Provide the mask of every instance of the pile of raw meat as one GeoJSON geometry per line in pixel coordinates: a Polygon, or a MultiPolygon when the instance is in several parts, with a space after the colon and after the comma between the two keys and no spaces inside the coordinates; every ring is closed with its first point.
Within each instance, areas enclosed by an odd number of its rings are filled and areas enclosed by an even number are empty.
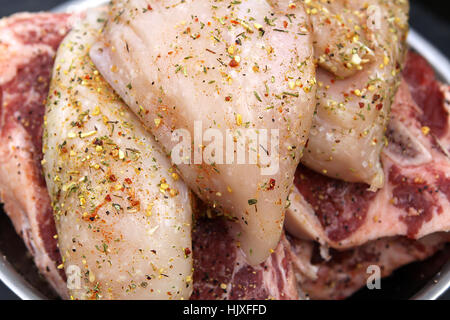
{"type": "MultiPolygon", "coordinates": [[[[141,1],[152,5],[131,9],[117,0],[106,15],[103,10],[85,15],[22,13],[0,20],[0,198],[6,212],[31,253],[40,272],[62,298],[85,299],[271,299],[345,299],[366,285],[368,266],[378,265],[384,278],[401,266],[432,256],[450,242],[450,151],[449,85],[440,83],[426,60],[406,47],[402,32],[395,33],[398,44],[386,47],[392,37],[372,39],[370,30],[355,40],[362,45],[345,58],[348,34],[356,26],[349,24],[343,34],[327,14],[341,8],[318,8],[320,1],[294,2],[279,1],[277,5],[242,9],[216,8],[186,0],[192,14],[183,21],[183,10],[174,5],[169,16],[156,1],[141,1]],[[280,173],[264,178],[252,165],[172,165],[166,156],[174,145],[169,138],[175,127],[190,127],[195,116],[236,129],[247,123],[280,129],[280,173]],[[69,265],[80,266],[81,288],[67,288],[69,265]],[[244,31],[231,41],[227,32],[234,27],[244,31]],[[369,49],[372,41],[380,44],[381,52],[369,49]],[[288,84],[280,96],[271,93],[288,84]],[[151,46],[157,36],[162,38],[159,46],[151,46]],[[355,87],[370,78],[364,90],[355,87]],[[215,21],[204,18],[214,10],[215,21]],[[305,21],[310,15],[314,33],[305,21]],[[233,108],[235,102],[252,106],[233,108]],[[142,32],[160,26],[160,32],[142,32]],[[218,52],[224,42],[226,55],[218,52]],[[384,78],[380,85],[372,76],[384,78]],[[329,30],[320,21],[329,21],[329,30]],[[203,111],[202,104],[212,106],[203,111]],[[264,24],[255,21],[262,16],[264,24]]],[[[395,7],[401,21],[403,7],[395,7]]]]}

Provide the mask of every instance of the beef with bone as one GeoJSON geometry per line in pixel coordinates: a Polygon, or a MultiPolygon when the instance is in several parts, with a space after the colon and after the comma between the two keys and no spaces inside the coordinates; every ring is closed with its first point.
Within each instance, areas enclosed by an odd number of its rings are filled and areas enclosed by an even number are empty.
{"type": "Polygon", "coordinates": [[[450,164],[449,153],[450,147],[449,104],[445,97],[449,91],[449,86],[439,84],[436,80],[433,70],[423,58],[410,51],[403,77],[404,79],[396,96],[392,109],[391,119],[386,133],[388,142],[382,154],[382,160],[386,177],[386,185],[381,190],[374,192],[368,190],[369,186],[364,184],[350,183],[326,177],[300,166],[296,175],[296,187],[290,198],[292,206],[288,209],[286,226],[291,233],[299,237],[313,239],[334,248],[347,248],[357,246],[378,238],[405,235],[412,239],[418,239],[430,233],[450,230],[450,164]]]}
{"type": "Polygon", "coordinates": [[[51,205],[41,167],[42,153],[42,126],[44,114],[44,101],[47,97],[52,68],[57,48],[70,28],[70,16],[66,14],[50,14],[44,13],[34,14],[22,13],[0,20],[0,198],[4,205],[5,210],[11,219],[18,234],[20,234],[32,255],[40,271],[62,297],[67,297],[63,271],[57,269],[61,261],[55,237],[56,233],[51,205]]]}

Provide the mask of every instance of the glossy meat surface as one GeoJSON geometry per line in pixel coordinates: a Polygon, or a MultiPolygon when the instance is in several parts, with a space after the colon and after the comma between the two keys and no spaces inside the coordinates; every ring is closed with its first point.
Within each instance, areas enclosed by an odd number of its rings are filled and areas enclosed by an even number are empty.
{"type": "Polygon", "coordinates": [[[265,260],[278,244],[282,230],[287,195],[292,185],[293,177],[308,135],[315,104],[315,72],[308,18],[301,3],[285,1],[249,1],[237,2],[195,1],[134,1],[113,1],[102,40],[90,50],[92,59],[106,79],[149,128],[168,153],[179,154],[173,150],[179,144],[178,129],[184,129],[193,139],[196,134],[205,134],[205,140],[221,140],[224,144],[210,143],[197,144],[182,157],[183,161],[178,167],[185,181],[201,199],[237,218],[242,230],[242,247],[248,260],[255,265],[265,260]],[[235,160],[235,140],[237,145],[236,149],[243,148],[249,159],[242,164],[235,160]],[[270,147],[259,138],[250,135],[248,130],[267,131],[270,147]],[[215,130],[216,134],[208,137],[207,129],[215,130]],[[258,160],[254,164],[250,159],[251,154],[258,160]],[[201,128],[194,127],[197,120],[201,123],[201,128]],[[225,147],[232,147],[228,153],[225,147]],[[228,156],[234,159],[230,164],[228,156]]]}
{"type": "Polygon", "coordinates": [[[162,153],[153,138],[98,73],[88,55],[88,50],[98,35],[105,15],[100,11],[94,10],[76,24],[59,48],[55,64],[46,111],[44,139],[44,161],[43,166],[53,207],[59,245],[72,299],[188,299],[192,291],[191,216],[190,196],[187,187],[173,170],[166,155],[162,153]]]}
{"type": "MultiPolygon", "coordinates": [[[[436,233],[419,240],[413,240],[402,237],[386,238],[369,242],[362,246],[353,249],[342,251],[331,250],[329,260],[325,261],[321,256],[316,245],[312,242],[290,238],[292,258],[301,293],[300,297],[316,300],[334,300],[347,298],[369,283],[373,284],[374,270],[379,270],[379,275],[383,278],[392,274],[396,269],[413,262],[425,260],[444,248],[446,243],[450,241],[450,234],[442,233],[436,233]]],[[[383,280],[381,279],[381,289],[383,289],[383,280]]]]}
{"type": "Polygon", "coordinates": [[[382,154],[382,161],[387,181],[384,187],[376,192],[370,192],[365,184],[349,183],[323,176],[303,167],[299,167],[296,178],[297,189],[291,197],[292,204],[289,210],[286,226],[293,234],[315,240],[335,248],[345,248],[357,246],[378,238],[390,236],[405,235],[415,240],[432,233],[450,230],[450,196],[449,121],[449,106],[447,98],[449,90],[449,85],[440,85],[436,80],[433,71],[423,58],[414,53],[410,53],[404,74],[404,80],[396,96],[387,133],[388,143],[382,154]],[[417,86],[423,80],[427,86],[417,86]]]}
{"type": "Polygon", "coordinates": [[[57,48],[70,27],[69,14],[36,14],[22,13],[0,20],[0,199],[4,204],[5,211],[12,221],[17,232],[23,239],[41,273],[62,297],[67,296],[64,271],[56,269],[61,261],[55,238],[56,231],[52,217],[52,209],[41,167],[42,153],[42,129],[44,110],[44,101],[47,96],[51,72],[57,48]]]}
{"type": "Polygon", "coordinates": [[[204,218],[196,222],[193,233],[194,277],[194,288],[191,299],[196,300],[293,300],[298,299],[298,289],[290,252],[290,245],[283,232],[281,240],[278,246],[266,261],[256,266],[252,266],[247,263],[244,255],[239,246],[239,242],[234,239],[234,230],[237,226],[232,222],[223,220],[223,218],[213,219],[204,218]]]}
{"type": "Polygon", "coordinates": [[[404,63],[406,50],[406,39],[408,28],[408,0],[372,0],[363,2],[356,0],[336,0],[330,1],[310,0],[306,6],[312,22],[315,54],[319,67],[317,73],[317,109],[305,154],[302,160],[303,164],[322,174],[344,181],[366,183],[374,190],[382,187],[384,183],[384,175],[380,160],[380,153],[385,143],[384,136],[392,102],[401,78],[400,73],[404,63]]]}

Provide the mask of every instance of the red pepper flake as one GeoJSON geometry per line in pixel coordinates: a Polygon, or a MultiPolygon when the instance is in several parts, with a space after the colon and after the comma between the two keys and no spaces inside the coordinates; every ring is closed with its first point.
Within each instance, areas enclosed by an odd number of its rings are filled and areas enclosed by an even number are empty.
{"type": "Polygon", "coordinates": [[[231,102],[231,96],[226,96],[225,99],[225,101],[229,102],[230,100],[231,102]]]}
{"type": "Polygon", "coordinates": [[[110,195],[109,194],[105,197],[105,201],[107,202],[111,202],[112,200],[110,195]]]}
{"type": "Polygon", "coordinates": [[[364,108],[365,104],[363,102],[359,102],[359,104],[360,108],[364,108]]]}
{"type": "Polygon", "coordinates": [[[325,54],[327,54],[327,56],[330,52],[330,49],[327,47],[325,50],[325,54]]]}
{"type": "Polygon", "coordinates": [[[132,180],[130,178],[126,178],[125,181],[127,184],[132,184],[132,180]]]}
{"type": "Polygon", "coordinates": [[[150,4],[149,6],[148,4],[147,9],[148,10],[150,11],[153,10],[150,4]]]}
{"type": "Polygon", "coordinates": [[[138,200],[131,200],[130,203],[131,201],[131,206],[134,207],[139,206],[140,205],[140,201],[138,200]]]}
{"type": "Polygon", "coordinates": [[[269,184],[267,188],[267,190],[273,190],[276,184],[276,180],[272,179],[270,179],[269,184]]]}
{"type": "Polygon", "coordinates": [[[190,253],[191,255],[191,250],[189,248],[185,248],[184,251],[184,255],[185,253],[186,258],[189,257],[190,253]]]}
{"type": "Polygon", "coordinates": [[[287,28],[288,27],[288,23],[289,22],[285,21],[283,23],[284,28],[287,28]]]}
{"type": "Polygon", "coordinates": [[[383,108],[383,104],[381,103],[379,104],[378,105],[377,103],[376,108],[378,111],[382,109],[383,108]]]}
{"type": "Polygon", "coordinates": [[[234,59],[232,59],[229,64],[230,67],[234,68],[239,66],[239,63],[234,59]]]}
{"type": "Polygon", "coordinates": [[[108,178],[110,182],[116,182],[117,180],[116,176],[113,174],[111,174],[108,178]]]}

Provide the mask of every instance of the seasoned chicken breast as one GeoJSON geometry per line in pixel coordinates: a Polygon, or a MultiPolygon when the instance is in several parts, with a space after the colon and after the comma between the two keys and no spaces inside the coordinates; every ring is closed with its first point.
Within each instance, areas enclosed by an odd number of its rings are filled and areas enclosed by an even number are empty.
{"type": "Polygon", "coordinates": [[[318,87],[317,92],[317,113],[314,120],[308,145],[302,161],[306,166],[325,175],[350,182],[362,182],[370,185],[372,190],[382,187],[384,182],[384,176],[380,160],[380,153],[385,143],[384,134],[392,102],[400,80],[400,72],[404,62],[406,49],[406,37],[408,29],[408,12],[409,6],[407,0],[396,0],[392,1],[380,0],[361,1],[355,0],[335,0],[331,1],[305,0],[306,5],[313,27],[315,57],[319,66],[317,74],[318,87]]]}
{"type": "Polygon", "coordinates": [[[287,212],[286,227],[292,234],[300,238],[312,239],[328,246],[340,249],[362,245],[370,240],[401,235],[413,239],[419,239],[434,232],[450,232],[450,145],[445,142],[450,141],[450,105],[448,101],[450,86],[440,84],[435,78],[434,71],[424,58],[410,51],[403,74],[404,78],[396,95],[387,132],[388,145],[383,151],[381,157],[386,178],[385,186],[376,192],[367,191],[367,185],[359,183],[349,183],[321,175],[301,166],[297,169],[295,182],[296,188],[290,196],[291,205],[287,212]]]}
{"type": "Polygon", "coordinates": [[[255,265],[265,260],[277,246],[282,230],[286,200],[293,181],[293,176],[307,139],[315,104],[315,71],[308,18],[300,1],[259,1],[227,2],[186,0],[182,2],[170,0],[158,1],[131,0],[127,1],[112,1],[102,40],[91,49],[91,57],[102,74],[131,108],[150,129],[167,152],[175,155],[182,136],[189,150],[182,157],[182,161],[176,163],[185,181],[200,198],[238,220],[242,230],[239,241],[248,261],[255,265]],[[248,160],[242,161],[239,154],[243,149],[245,159],[248,152],[248,160]]]}
{"type": "Polygon", "coordinates": [[[105,17],[101,11],[93,11],[83,20],[79,21],[61,45],[57,55],[46,111],[44,138],[44,154],[43,167],[53,207],[58,234],[59,245],[72,299],[172,299],[189,298],[192,291],[191,212],[189,191],[172,168],[166,155],[161,152],[153,138],[98,73],[87,53],[98,35],[105,17]]]}

